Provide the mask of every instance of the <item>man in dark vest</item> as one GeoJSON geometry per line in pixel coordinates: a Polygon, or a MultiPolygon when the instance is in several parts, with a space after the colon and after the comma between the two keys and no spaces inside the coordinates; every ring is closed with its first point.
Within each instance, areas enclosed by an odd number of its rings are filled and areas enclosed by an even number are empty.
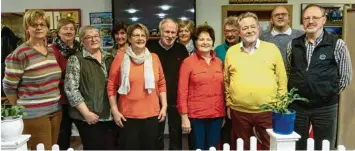
{"type": "Polygon", "coordinates": [[[335,146],[337,127],[338,111],[339,95],[351,81],[352,73],[351,61],[347,47],[344,41],[339,39],[325,31],[323,27],[326,22],[325,11],[321,6],[311,4],[304,9],[302,18],[304,28],[306,33],[300,37],[293,40],[288,45],[286,66],[289,79],[288,86],[289,91],[293,87],[298,88],[298,92],[301,96],[309,99],[309,102],[298,101],[291,104],[290,108],[296,111],[295,131],[301,135],[301,139],[296,143],[296,150],[306,150],[307,142],[309,135],[309,126],[311,121],[314,130],[315,150],[321,150],[323,140],[328,140],[330,143],[330,149],[333,150],[335,146]]]}

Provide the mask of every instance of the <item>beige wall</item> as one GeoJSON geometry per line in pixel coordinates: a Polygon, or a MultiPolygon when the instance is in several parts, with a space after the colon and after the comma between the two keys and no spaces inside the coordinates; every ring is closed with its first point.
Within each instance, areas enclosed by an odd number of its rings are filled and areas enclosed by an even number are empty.
{"type": "MultiPolygon", "coordinates": [[[[63,9],[68,8],[80,8],[82,11],[82,24],[85,25],[89,24],[89,12],[110,12],[112,9],[111,0],[1,0],[1,12],[24,12],[25,9],[36,8],[41,8],[54,9],[59,8],[63,9]]],[[[221,42],[221,5],[228,5],[229,1],[227,0],[196,0],[196,25],[203,24],[206,20],[215,30],[216,34],[216,41],[215,45],[219,45],[221,42]]],[[[355,3],[355,0],[292,0],[288,0],[288,4],[293,4],[293,27],[297,29],[302,29],[302,26],[300,24],[300,4],[312,2],[313,3],[355,3]]]]}
{"type": "Polygon", "coordinates": [[[90,23],[89,17],[89,13],[94,12],[111,12],[112,9],[111,0],[1,0],[1,12],[24,12],[26,8],[27,9],[33,9],[37,8],[42,9],[64,9],[77,8],[81,9],[82,26],[83,25],[89,25],[90,23]]]}
{"type": "MultiPolygon", "coordinates": [[[[202,24],[206,21],[215,29],[216,41],[215,45],[219,45],[221,42],[221,28],[222,30],[221,19],[222,16],[221,11],[221,6],[223,5],[227,5],[229,4],[229,0],[196,0],[196,14],[197,18],[196,23],[197,25],[202,24]]],[[[292,18],[293,28],[299,29],[303,28],[301,24],[300,23],[301,7],[301,3],[355,3],[355,1],[353,0],[288,0],[288,4],[292,4],[293,6],[293,14],[292,18]]]]}

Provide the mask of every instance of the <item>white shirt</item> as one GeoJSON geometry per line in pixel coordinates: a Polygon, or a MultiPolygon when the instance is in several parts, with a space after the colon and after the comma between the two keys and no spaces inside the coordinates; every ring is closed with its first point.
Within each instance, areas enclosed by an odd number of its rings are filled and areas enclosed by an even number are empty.
{"type": "Polygon", "coordinates": [[[285,32],[279,32],[274,29],[276,28],[273,28],[272,32],[271,30],[271,35],[274,36],[276,36],[280,34],[284,34],[291,35],[292,31],[293,30],[289,27],[285,32]]]}
{"type": "Polygon", "coordinates": [[[249,54],[250,54],[254,53],[259,46],[260,45],[260,41],[258,38],[255,43],[254,41],[254,44],[250,51],[247,50],[244,46],[244,42],[241,42],[240,47],[241,49],[249,54]]]}

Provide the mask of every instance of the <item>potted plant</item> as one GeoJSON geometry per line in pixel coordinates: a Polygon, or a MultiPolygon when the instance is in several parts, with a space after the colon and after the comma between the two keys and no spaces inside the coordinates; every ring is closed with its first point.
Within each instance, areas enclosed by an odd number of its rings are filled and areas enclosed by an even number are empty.
{"type": "Polygon", "coordinates": [[[28,114],[24,112],[23,113],[24,107],[20,105],[9,105],[6,101],[1,107],[1,139],[3,142],[16,140],[18,138],[22,135],[23,129],[23,123],[22,116],[26,116],[28,114]]]}
{"type": "Polygon", "coordinates": [[[274,132],[278,134],[282,134],[284,135],[291,134],[294,130],[294,123],[296,115],[296,112],[293,110],[288,108],[291,103],[295,101],[303,101],[308,102],[310,101],[306,98],[301,97],[300,95],[295,93],[295,92],[299,90],[296,88],[292,88],[290,91],[285,94],[281,95],[279,94],[273,99],[277,100],[277,101],[269,103],[270,104],[263,104],[261,105],[261,109],[265,111],[271,110],[272,112],[272,127],[274,132]]]}

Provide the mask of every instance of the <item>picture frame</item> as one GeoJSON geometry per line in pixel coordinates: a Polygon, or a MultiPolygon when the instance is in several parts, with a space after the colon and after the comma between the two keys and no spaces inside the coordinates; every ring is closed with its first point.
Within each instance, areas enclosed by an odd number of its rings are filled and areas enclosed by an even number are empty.
{"type": "Polygon", "coordinates": [[[324,29],[329,33],[336,36],[337,38],[342,39],[343,31],[343,26],[324,26],[324,29]]]}
{"type": "Polygon", "coordinates": [[[261,3],[288,3],[288,0],[229,0],[229,4],[246,4],[261,3]]]}
{"type": "MultiPolygon", "coordinates": [[[[241,4],[239,5],[223,5],[222,8],[222,14],[221,25],[222,29],[221,31],[225,31],[224,30],[223,24],[225,19],[226,18],[230,16],[238,16],[243,13],[248,12],[252,12],[256,14],[258,16],[259,22],[262,32],[270,31],[272,24],[271,26],[270,20],[272,12],[273,9],[279,6],[283,6],[288,9],[290,18],[290,27],[292,27],[293,5],[285,5],[281,4],[275,5],[263,5],[261,8],[260,4],[250,5],[241,4]]],[[[222,32],[222,43],[225,40],[224,33],[222,32]]]]}
{"type": "MultiPolygon", "coordinates": [[[[327,26],[342,26],[343,24],[343,14],[344,6],[347,5],[351,6],[355,4],[341,3],[313,3],[322,7],[325,9],[325,13],[327,20],[325,24],[327,26]]],[[[303,19],[302,21],[303,15],[303,11],[307,6],[311,4],[311,3],[301,3],[301,10],[300,23],[303,24],[303,19]]]]}

